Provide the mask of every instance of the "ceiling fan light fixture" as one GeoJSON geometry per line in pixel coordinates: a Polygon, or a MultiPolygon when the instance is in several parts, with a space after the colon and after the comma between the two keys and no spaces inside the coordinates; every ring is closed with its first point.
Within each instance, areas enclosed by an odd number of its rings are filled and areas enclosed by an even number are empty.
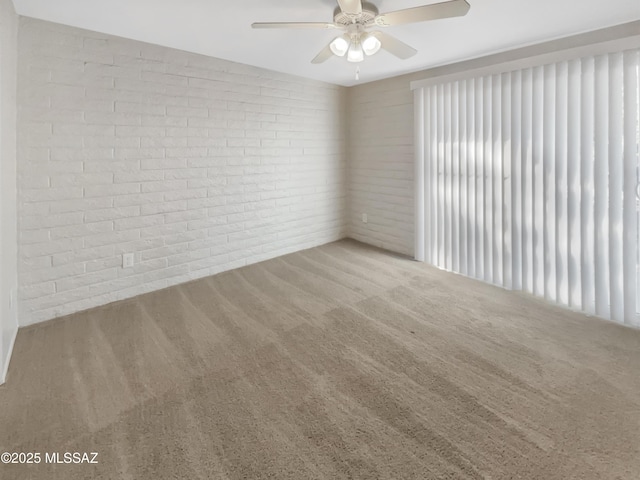
{"type": "Polygon", "coordinates": [[[368,34],[362,41],[362,48],[365,54],[369,56],[373,55],[379,51],[381,47],[381,42],[376,36],[372,34],[368,34]]]}
{"type": "MultiPolygon", "coordinates": [[[[347,61],[354,63],[362,62],[364,57],[376,54],[381,48],[398,58],[404,60],[416,55],[417,50],[395,38],[380,31],[369,32],[369,28],[394,26],[462,16],[466,15],[470,8],[468,0],[434,0],[439,2],[380,14],[377,7],[366,0],[337,0],[338,6],[334,9],[333,22],[254,22],[251,26],[255,29],[285,28],[290,29],[333,29],[344,32],[344,35],[339,34],[310,61],[315,64],[323,63],[333,56],[346,57],[347,61]]],[[[324,0],[332,3],[336,0],[324,0]]]]}
{"type": "Polygon", "coordinates": [[[352,42],[349,48],[347,55],[347,61],[353,63],[358,63],[364,61],[364,53],[361,42],[357,41],[358,42],[352,42]]]}
{"type": "Polygon", "coordinates": [[[344,37],[340,36],[335,38],[330,44],[330,48],[333,54],[337,56],[342,57],[346,54],[349,48],[349,43],[344,37]]]}

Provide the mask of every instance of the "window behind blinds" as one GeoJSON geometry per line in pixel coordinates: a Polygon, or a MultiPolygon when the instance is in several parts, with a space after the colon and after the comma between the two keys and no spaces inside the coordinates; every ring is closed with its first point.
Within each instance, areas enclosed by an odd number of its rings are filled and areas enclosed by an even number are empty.
{"type": "Polygon", "coordinates": [[[640,325],[638,314],[639,178],[638,148],[640,135],[639,82],[640,50],[581,58],[509,72],[427,85],[416,90],[416,120],[419,127],[417,142],[421,190],[417,193],[421,244],[416,246],[417,256],[436,266],[516,290],[524,290],[557,303],[620,322],[640,325]]]}

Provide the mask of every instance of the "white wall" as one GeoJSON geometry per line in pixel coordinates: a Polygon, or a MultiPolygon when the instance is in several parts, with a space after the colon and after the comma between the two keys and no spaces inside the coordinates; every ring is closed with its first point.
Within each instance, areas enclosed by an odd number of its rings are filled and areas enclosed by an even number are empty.
{"type": "Polygon", "coordinates": [[[360,241],[404,254],[413,254],[413,189],[414,166],[413,147],[413,93],[409,87],[410,81],[421,76],[414,75],[397,77],[353,87],[349,90],[349,111],[350,129],[349,164],[349,236],[360,241]],[[362,221],[362,213],[367,213],[368,220],[366,224],[362,221]]]}
{"type": "Polygon", "coordinates": [[[18,145],[20,324],[26,325],[342,238],[346,232],[346,89],[283,74],[22,17],[19,36],[18,145]],[[121,253],[135,252],[136,264],[132,269],[121,269],[121,253]]]}
{"type": "Polygon", "coordinates": [[[17,32],[18,18],[15,14],[11,0],[0,0],[0,384],[4,381],[18,326],[16,302],[11,302],[11,295],[17,291],[17,281],[16,180],[16,74],[17,32]]]}

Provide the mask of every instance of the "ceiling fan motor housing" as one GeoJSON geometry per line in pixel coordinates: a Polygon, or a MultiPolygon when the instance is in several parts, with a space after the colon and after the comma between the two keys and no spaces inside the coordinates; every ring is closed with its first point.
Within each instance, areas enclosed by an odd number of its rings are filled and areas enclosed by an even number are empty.
{"type": "Polygon", "coordinates": [[[347,14],[341,11],[339,7],[334,11],[334,23],[341,26],[346,27],[353,24],[357,24],[363,26],[367,26],[373,23],[378,13],[378,9],[372,4],[363,2],[362,7],[362,13],[358,15],[347,14]]]}

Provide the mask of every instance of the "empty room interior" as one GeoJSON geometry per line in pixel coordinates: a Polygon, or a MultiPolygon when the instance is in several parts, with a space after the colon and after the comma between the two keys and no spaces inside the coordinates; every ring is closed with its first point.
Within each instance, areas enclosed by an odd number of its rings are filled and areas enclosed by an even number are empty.
{"type": "Polygon", "coordinates": [[[445,0],[242,0],[0,0],[0,479],[319,479],[442,479],[637,480],[640,475],[640,4],[637,0],[445,0]]]}

